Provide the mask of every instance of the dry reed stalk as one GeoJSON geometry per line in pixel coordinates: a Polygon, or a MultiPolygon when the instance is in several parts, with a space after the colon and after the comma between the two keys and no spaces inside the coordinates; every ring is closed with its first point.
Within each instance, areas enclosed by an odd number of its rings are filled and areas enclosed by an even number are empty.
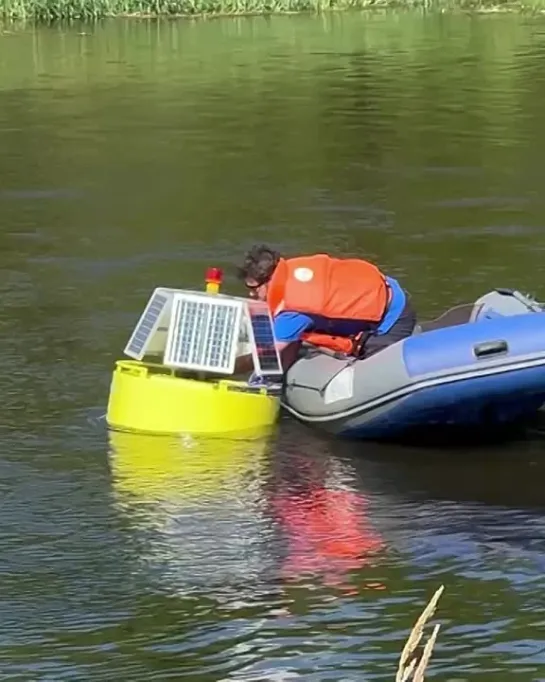
{"type": "Polygon", "coordinates": [[[428,604],[416,622],[410,633],[403,650],[401,654],[395,682],[407,682],[412,677],[412,682],[423,682],[424,678],[424,674],[430,659],[435,642],[440,628],[440,624],[435,625],[431,635],[424,647],[420,660],[418,660],[418,655],[414,655],[423,634],[424,627],[429,620],[434,614],[439,599],[444,589],[444,585],[441,585],[437,590],[428,604]]]}

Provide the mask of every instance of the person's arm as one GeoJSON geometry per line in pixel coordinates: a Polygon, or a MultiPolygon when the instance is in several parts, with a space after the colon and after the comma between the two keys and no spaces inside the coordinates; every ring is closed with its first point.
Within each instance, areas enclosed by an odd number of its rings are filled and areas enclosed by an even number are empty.
{"type": "Polygon", "coordinates": [[[274,332],[277,342],[277,348],[280,354],[282,365],[285,372],[296,360],[299,352],[302,335],[313,326],[313,320],[309,317],[301,313],[284,311],[280,313],[275,317],[273,322],[274,332]]]}
{"type": "MultiPolygon", "coordinates": [[[[284,371],[288,369],[296,359],[298,354],[301,335],[313,325],[312,319],[303,314],[294,312],[281,312],[275,317],[273,322],[276,345],[284,371]]],[[[237,357],[235,368],[235,373],[245,373],[253,370],[253,363],[252,354],[237,357]]]]}

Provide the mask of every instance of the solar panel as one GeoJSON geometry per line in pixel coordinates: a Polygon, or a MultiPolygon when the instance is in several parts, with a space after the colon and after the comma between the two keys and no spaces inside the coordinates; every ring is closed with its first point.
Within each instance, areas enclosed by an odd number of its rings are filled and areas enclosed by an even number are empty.
{"type": "Polygon", "coordinates": [[[248,308],[249,320],[254,351],[253,352],[255,372],[263,376],[272,375],[277,376],[283,374],[282,366],[276,344],[271,317],[266,302],[252,301],[248,301],[248,308]]]}
{"type": "Polygon", "coordinates": [[[161,289],[155,289],[129,340],[125,348],[124,353],[129,356],[140,361],[145,354],[159,325],[164,311],[171,298],[171,294],[167,290],[161,289]]]}
{"type": "Polygon", "coordinates": [[[167,338],[164,360],[164,364],[170,366],[219,373],[232,374],[234,370],[244,302],[222,296],[194,293],[177,293],[173,298],[171,322],[167,338]]]}

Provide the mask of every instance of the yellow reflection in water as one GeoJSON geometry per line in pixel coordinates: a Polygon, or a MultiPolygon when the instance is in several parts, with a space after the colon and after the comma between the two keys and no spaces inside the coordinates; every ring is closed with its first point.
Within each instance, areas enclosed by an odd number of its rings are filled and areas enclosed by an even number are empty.
{"type": "Polygon", "coordinates": [[[132,497],[141,502],[153,503],[163,500],[192,503],[213,497],[217,499],[237,495],[260,479],[265,463],[270,433],[264,432],[257,438],[245,441],[214,438],[180,438],[117,432],[111,431],[110,435],[110,463],[114,488],[117,494],[125,498],[132,497]]]}
{"type": "Polygon", "coordinates": [[[131,546],[136,553],[135,568],[153,582],[159,581],[161,588],[178,595],[196,590],[210,591],[230,585],[236,590],[268,568],[271,530],[264,515],[264,486],[268,453],[269,434],[249,441],[218,439],[162,437],[111,431],[110,436],[110,463],[113,489],[118,510],[128,520],[131,546]]]}

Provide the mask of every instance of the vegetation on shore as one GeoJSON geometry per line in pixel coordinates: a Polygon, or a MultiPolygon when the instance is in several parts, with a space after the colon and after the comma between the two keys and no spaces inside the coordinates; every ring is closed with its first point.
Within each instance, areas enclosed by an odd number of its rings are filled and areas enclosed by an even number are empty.
{"type": "Polygon", "coordinates": [[[528,12],[545,12],[545,0],[4,0],[0,13],[5,21],[27,21],[41,23],[60,21],[91,21],[111,17],[155,18],[164,17],[174,18],[243,16],[310,13],[317,14],[328,12],[355,10],[404,10],[419,9],[433,11],[456,11],[503,12],[507,11],[528,12]]]}

